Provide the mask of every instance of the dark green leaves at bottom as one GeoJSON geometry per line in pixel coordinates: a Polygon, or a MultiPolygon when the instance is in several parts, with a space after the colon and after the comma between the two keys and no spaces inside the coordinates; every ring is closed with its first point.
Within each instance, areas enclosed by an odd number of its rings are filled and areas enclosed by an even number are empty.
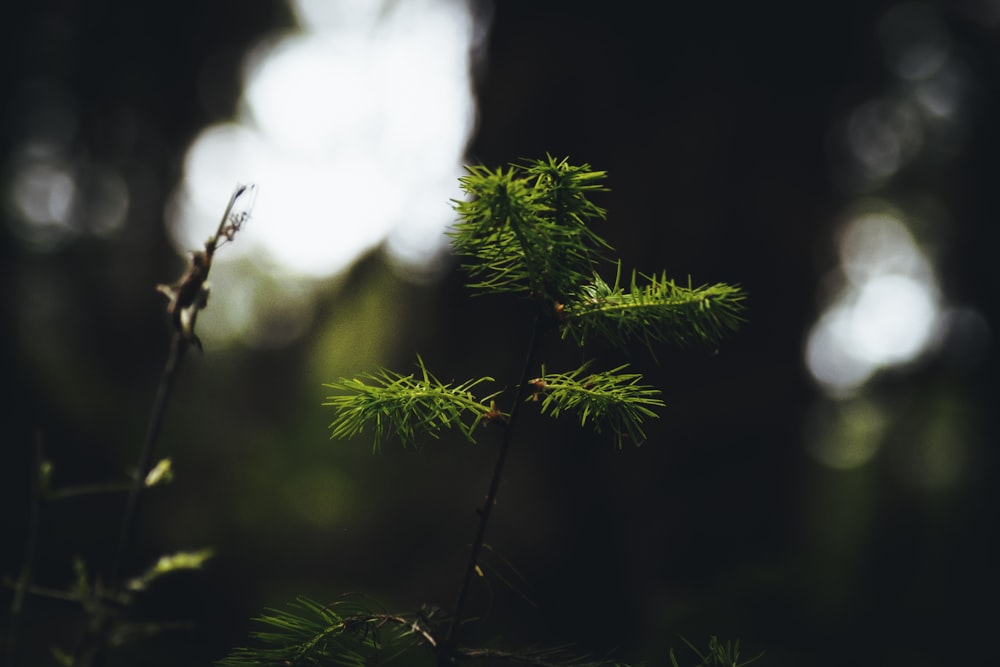
{"type": "MultiPolygon", "coordinates": [[[[740,662],[740,640],[723,642],[715,636],[710,636],[707,653],[702,653],[690,642],[682,637],[682,640],[700,660],[695,667],[743,667],[757,661],[762,657],[763,653],[745,661],[740,662]]],[[[670,648],[669,655],[673,667],[680,667],[673,650],[670,648]]]]}
{"type": "Polygon", "coordinates": [[[652,408],[665,406],[664,402],[659,398],[660,392],[653,387],[639,384],[642,378],[640,374],[624,373],[625,365],[603,372],[594,373],[584,376],[587,364],[567,374],[546,373],[543,366],[543,375],[530,383],[534,391],[529,400],[541,400],[541,411],[556,417],[564,411],[572,411],[578,415],[583,426],[590,422],[598,433],[607,427],[614,433],[616,445],[620,448],[626,438],[640,445],[647,437],[641,426],[644,418],[654,418],[658,416],[652,408]]]}
{"type": "Polygon", "coordinates": [[[430,636],[418,617],[390,614],[373,609],[357,600],[345,599],[325,605],[305,597],[300,597],[285,609],[269,609],[254,620],[264,628],[252,633],[255,645],[235,649],[225,658],[215,663],[221,667],[265,667],[289,665],[316,667],[333,665],[363,667],[386,660],[428,640],[430,636]]]}

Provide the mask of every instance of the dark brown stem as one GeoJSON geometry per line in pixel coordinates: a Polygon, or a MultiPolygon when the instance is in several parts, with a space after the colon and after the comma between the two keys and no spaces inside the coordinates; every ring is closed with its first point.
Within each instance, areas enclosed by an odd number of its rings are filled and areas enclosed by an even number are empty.
{"type": "Polygon", "coordinates": [[[74,663],[77,667],[99,666],[104,663],[108,637],[112,624],[112,612],[104,599],[117,599],[121,590],[123,570],[138,522],[139,510],[148,475],[153,463],[156,443],[166,408],[180,365],[189,346],[194,345],[200,350],[201,346],[194,329],[198,313],[205,305],[208,290],[205,286],[215,251],[222,242],[231,241],[234,235],[249,218],[256,186],[238,185],[231,197],[215,234],[206,241],[204,250],[193,253],[191,265],[178,282],[173,285],[163,285],[156,287],[170,299],[167,310],[172,320],[173,332],[169,354],[163,370],[140,454],[135,477],[126,504],[113,563],[106,588],[98,581],[94,587],[93,614],[83,638],[76,651],[74,663]],[[233,210],[242,196],[240,211],[233,210]]]}
{"type": "Polygon", "coordinates": [[[122,522],[115,556],[106,589],[98,583],[94,588],[93,615],[74,655],[74,665],[81,667],[99,667],[105,663],[108,638],[112,624],[112,612],[107,603],[108,593],[113,600],[121,589],[122,573],[136,526],[139,508],[145,484],[154,456],[156,442],[168,400],[180,365],[189,343],[182,331],[174,331],[169,355],[161,376],[137,467],[136,474],[129,493],[122,522]]]}
{"type": "Polygon", "coordinates": [[[36,432],[34,447],[33,467],[31,479],[28,533],[25,545],[21,570],[14,586],[13,598],[11,603],[7,642],[7,664],[13,667],[17,661],[16,640],[19,620],[25,595],[30,588],[38,530],[41,498],[43,454],[42,435],[36,432]]]}
{"type": "Polygon", "coordinates": [[[122,572],[137,523],[138,512],[147,476],[152,465],[156,443],[168,399],[175,381],[178,369],[189,344],[182,332],[174,331],[170,352],[161,377],[140,455],[135,478],[129,493],[122,522],[115,556],[109,578],[107,589],[99,585],[95,586],[93,603],[95,611],[82,640],[78,646],[74,658],[74,664],[83,667],[98,666],[104,663],[108,636],[112,624],[111,611],[103,598],[106,590],[113,599],[121,589],[122,572]]]}
{"type": "Polygon", "coordinates": [[[519,407],[525,400],[530,375],[537,351],[541,327],[541,321],[537,316],[533,324],[530,342],[520,380],[504,431],[497,459],[485,501],[479,512],[480,520],[445,639],[438,647],[437,663],[439,667],[447,667],[451,665],[459,634],[469,590],[478,565],[478,561],[484,545],[486,531],[498,493],[503,471],[512,439],[513,428],[519,407]]]}
{"type": "Polygon", "coordinates": [[[118,591],[121,581],[121,573],[135,529],[141,497],[145,488],[145,481],[153,463],[156,441],[159,433],[167,402],[176,378],[177,372],[189,344],[186,338],[179,332],[174,331],[170,352],[161,377],[137,467],[135,479],[130,490],[120,531],[118,544],[109,580],[110,590],[114,593],[118,591]]]}

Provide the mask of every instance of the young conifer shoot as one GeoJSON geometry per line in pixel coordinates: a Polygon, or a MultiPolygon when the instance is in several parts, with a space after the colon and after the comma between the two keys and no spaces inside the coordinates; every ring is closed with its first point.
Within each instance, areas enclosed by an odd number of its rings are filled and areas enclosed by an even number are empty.
{"type": "Polygon", "coordinates": [[[664,406],[660,392],[623,364],[601,371],[592,359],[575,368],[553,371],[536,360],[545,335],[580,346],[594,337],[619,347],[636,340],[651,348],[660,342],[713,344],[742,323],[745,295],[739,287],[720,283],[702,286],[680,285],[663,275],[644,275],[634,272],[623,281],[621,262],[611,257],[612,247],[593,229],[607,214],[590,196],[604,190],[605,172],[549,156],[496,169],[473,165],[459,181],[467,198],[453,203],[459,219],[449,233],[456,253],[464,258],[470,291],[484,295],[517,295],[535,304],[532,328],[519,381],[511,395],[481,390],[493,381],[487,375],[456,384],[439,381],[418,357],[416,373],[405,375],[383,369],[324,385],[332,392],[323,405],[332,408],[331,437],[341,439],[370,431],[375,450],[391,435],[408,445],[452,429],[471,442],[479,440],[484,422],[500,424],[497,459],[453,608],[446,610],[423,608],[415,613],[391,614],[355,598],[324,605],[303,597],[282,611],[272,610],[256,620],[266,628],[254,634],[257,646],[236,649],[219,665],[366,665],[410,648],[429,650],[440,667],[472,660],[542,665],[605,664],[615,661],[593,661],[560,649],[498,649],[465,645],[462,640],[466,598],[480,568],[479,561],[520,409],[536,409],[551,416],[574,415],[581,425],[607,435],[619,449],[626,441],[638,445],[647,438],[642,424],[664,406]],[[601,268],[614,274],[612,283],[600,275],[601,268]]]}

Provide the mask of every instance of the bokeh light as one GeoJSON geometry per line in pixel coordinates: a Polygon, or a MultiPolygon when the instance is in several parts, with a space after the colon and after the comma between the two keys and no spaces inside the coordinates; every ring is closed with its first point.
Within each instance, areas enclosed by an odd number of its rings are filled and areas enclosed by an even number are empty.
{"type": "Polygon", "coordinates": [[[848,222],[841,237],[839,270],[843,287],[832,303],[811,330],[806,345],[806,363],[815,380],[831,395],[851,395],[880,369],[911,362],[935,344],[940,325],[940,302],[939,289],[932,267],[901,220],[890,213],[873,212],[859,214],[848,222]]]}
{"type": "Polygon", "coordinates": [[[117,169],[90,157],[80,148],[78,140],[79,126],[77,103],[68,88],[55,79],[33,78],[22,83],[11,95],[5,110],[5,128],[13,139],[12,148],[2,166],[3,198],[9,231],[20,241],[35,252],[54,252],[86,234],[111,237],[123,227],[129,208],[130,199],[127,185],[117,169]]]}
{"type": "Polygon", "coordinates": [[[893,369],[900,379],[921,360],[945,364],[962,373],[975,366],[989,342],[989,328],[976,309],[949,304],[940,284],[935,260],[944,255],[951,221],[946,194],[921,185],[915,197],[910,179],[916,175],[925,184],[927,173],[943,175],[964,137],[965,116],[974,80],[953,41],[951,33],[932,4],[905,1],[888,8],[877,24],[884,65],[892,83],[848,111],[840,123],[838,175],[851,212],[834,236],[839,262],[824,283],[823,310],[807,334],[804,349],[805,365],[821,392],[805,422],[805,447],[814,460],[829,468],[845,470],[861,466],[876,456],[888,440],[893,442],[895,477],[912,488],[941,489],[957,483],[973,448],[965,414],[958,419],[947,398],[922,396],[902,383],[876,383],[882,371],[893,369]],[[913,401],[927,404],[913,409],[913,401]]]}
{"type": "Polygon", "coordinates": [[[390,262],[413,280],[433,275],[447,247],[444,231],[454,218],[449,202],[460,195],[457,182],[476,117],[470,69],[482,29],[467,3],[444,0],[409,2],[312,2],[302,0],[292,4],[302,30],[259,45],[245,60],[245,85],[239,115],[233,122],[209,127],[196,138],[186,156],[183,179],[168,207],[168,222],[179,253],[202,245],[235,183],[254,181],[260,188],[252,223],[218,259],[220,263],[246,258],[240,270],[265,273],[261,279],[275,287],[268,298],[256,298],[218,318],[207,316],[200,323],[203,335],[217,341],[250,336],[250,330],[282,318],[269,310],[285,301],[281,286],[294,276],[299,287],[310,279],[321,281],[344,272],[363,254],[383,247],[390,262]]]}
{"type": "Polygon", "coordinates": [[[845,401],[819,401],[811,407],[804,420],[805,440],[808,451],[816,460],[833,469],[847,470],[861,466],[874,457],[882,446],[890,424],[890,417],[885,409],[870,399],[859,398],[845,401]]]}

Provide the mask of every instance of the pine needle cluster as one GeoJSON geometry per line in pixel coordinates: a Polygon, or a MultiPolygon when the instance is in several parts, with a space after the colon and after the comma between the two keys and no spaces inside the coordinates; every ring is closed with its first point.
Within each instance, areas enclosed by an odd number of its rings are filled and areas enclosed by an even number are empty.
{"type": "Polygon", "coordinates": [[[542,376],[529,382],[533,389],[532,400],[541,402],[541,413],[557,417],[563,412],[576,412],[583,427],[592,422],[599,434],[605,425],[613,434],[616,444],[620,449],[625,439],[635,442],[642,442],[647,438],[641,426],[643,418],[657,417],[652,408],[665,406],[656,389],[638,382],[643,378],[640,374],[624,372],[628,365],[623,365],[608,371],[591,373],[581,378],[590,364],[563,374],[547,374],[543,365],[542,376]]]}
{"type": "Polygon", "coordinates": [[[454,202],[459,219],[450,234],[456,253],[473,259],[463,266],[473,280],[468,286],[479,293],[528,293],[544,301],[555,303],[564,300],[591,276],[603,250],[610,250],[610,246],[592,230],[592,222],[606,219],[606,211],[591,201],[588,194],[605,190],[602,184],[606,172],[592,170],[588,164],[576,166],[550,156],[545,159],[493,170],[480,166],[471,167],[459,183],[469,199],[454,202]]]}
{"type": "MultiPolygon", "coordinates": [[[[323,385],[332,392],[323,405],[332,408],[331,438],[346,439],[370,431],[375,451],[391,435],[410,446],[425,438],[438,438],[445,429],[457,430],[467,441],[476,442],[481,424],[495,422],[502,426],[498,453],[489,490],[478,512],[479,522],[454,610],[449,613],[388,614],[348,600],[326,605],[302,597],[285,610],[271,610],[256,620],[265,628],[253,635],[257,646],[238,649],[218,664],[225,667],[260,665],[372,665],[419,644],[435,653],[437,667],[450,667],[465,660],[558,667],[618,664],[608,660],[591,661],[562,648],[505,649],[464,646],[460,637],[468,589],[483,572],[478,560],[486,547],[484,536],[496,499],[519,408],[535,404],[542,413],[556,418],[568,412],[599,433],[609,433],[619,448],[626,440],[638,444],[647,439],[643,424],[665,406],[658,389],[642,383],[642,376],[623,364],[601,371],[589,359],[576,368],[554,373],[536,364],[543,332],[558,332],[557,340],[571,340],[581,347],[593,336],[619,347],[636,340],[650,347],[660,342],[713,344],[741,323],[745,296],[739,287],[719,284],[698,287],[678,285],[664,274],[647,276],[632,272],[630,281],[622,281],[621,262],[608,257],[613,250],[594,228],[606,219],[606,211],[591,199],[603,190],[606,173],[549,156],[496,169],[474,165],[459,182],[467,198],[453,203],[458,219],[449,233],[455,252],[464,258],[469,287],[475,295],[516,295],[535,304],[536,312],[524,367],[506,412],[496,405],[503,391],[475,395],[493,379],[487,376],[455,383],[440,381],[418,356],[416,373],[404,374],[382,369],[323,385]],[[610,266],[616,271],[613,283],[601,278],[600,269],[610,266]]],[[[716,643],[710,647],[710,656],[727,657],[735,653],[716,643]]]]}
{"type": "Polygon", "coordinates": [[[440,381],[428,371],[422,360],[418,356],[419,378],[382,369],[376,372],[324,385],[340,393],[330,396],[324,405],[335,408],[336,417],[330,425],[332,438],[350,438],[361,432],[369,425],[373,425],[373,449],[378,450],[386,434],[394,434],[406,445],[414,445],[420,436],[438,437],[441,430],[454,427],[472,441],[475,427],[485,418],[489,418],[494,409],[488,403],[497,393],[476,400],[471,390],[483,383],[490,382],[493,378],[486,377],[464,382],[454,386],[440,381]]]}
{"type": "Polygon", "coordinates": [[[377,608],[371,601],[345,598],[330,604],[323,604],[309,598],[301,596],[285,609],[269,609],[254,620],[264,628],[250,635],[258,645],[234,649],[226,658],[215,663],[221,667],[259,667],[263,665],[299,665],[305,667],[332,665],[347,667],[366,667],[398,656],[410,649],[434,640],[425,627],[430,617],[430,611],[406,615],[391,614],[377,608]]]}
{"type": "Polygon", "coordinates": [[[621,266],[619,262],[614,284],[610,285],[595,273],[591,282],[582,286],[575,299],[563,308],[561,320],[563,336],[573,336],[581,344],[590,336],[597,336],[615,345],[623,346],[635,339],[652,349],[655,343],[669,342],[680,345],[692,343],[715,344],[724,335],[737,329],[743,319],[741,314],[745,296],[740,288],[721,283],[696,287],[678,285],[664,274],[660,276],[642,276],[645,283],[640,285],[638,273],[633,272],[628,290],[621,285],[621,266]]]}
{"type": "MultiPolygon", "coordinates": [[[[741,324],[745,296],[741,288],[720,283],[696,287],[679,285],[664,274],[647,276],[633,272],[627,284],[622,279],[621,261],[614,262],[615,280],[608,284],[597,269],[612,262],[607,255],[614,249],[593,229],[608,216],[590,197],[605,190],[605,172],[550,156],[494,169],[473,165],[459,181],[468,199],[453,202],[458,219],[449,233],[456,253],[466,258],[464,265],[473,294],[517,294],[538,304],[539,321],[582,346],[593,336],[620,347],[637,340],[651,349],[659,342],[714,344],[741,324]]],[[[420,379],[385,370],[324,385],[337,392],[323,404],[334,409],[335,416],[330,425],[332,438],[352,438],[370,426],[377,450],[386,435],[396,434],[404,444],[412,444],[421,434],[436,438],[444,428],[458,429],[469,441],[475,441],[475,428],[484,421],[506,420],[508,415],[494,407],[499,392],[475,399],[471,390],[490,380],[487,376],[451,386],[436,381],[419,359],[420,379]]],[[[642,422],[657,415],[653,408],[664,406],[656,389],[639,384],[642,376],[624,372],[624,366],[584,376],[588,362],[580,368],[548,377],[558,379],[558,384],[530,397],[541,398],[542,411],[555,416],[570,411],[598,432],[611,431],[619,447],[625,438],[638,444],[646,440],[642,422]]],[[[528,395],[522,382],[520,396],[528,395]]]]}

